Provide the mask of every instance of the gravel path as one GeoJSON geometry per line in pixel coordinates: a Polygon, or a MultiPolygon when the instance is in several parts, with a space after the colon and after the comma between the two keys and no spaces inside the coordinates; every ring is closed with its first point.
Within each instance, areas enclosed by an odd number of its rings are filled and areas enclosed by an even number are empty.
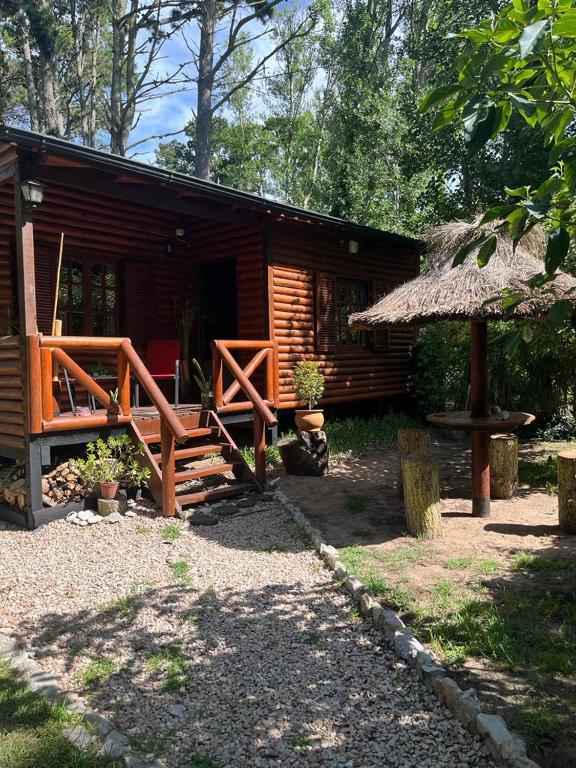
{"type": "Polygon", "coordinates": [[[331,584],[328,573],[304,542],[285,511],[272,502],[243,517],[230,518],[216,526],[191,529],[184,525],[181,537],[165,541],[174,524],[161,518],[140,516],[118,524],[81,527],[55,522],[35,532],[0,531],[0,624],[15,629],[23,642],[34,648],[38,662],[62,676],[62,685],[90,697],[91,706],[129,735],[136,748],[177,768],[240,768],[284,766],[436,768],[440,766],[494,768],[479,738],[471,736],[380,642],[380,634],[350,611],[350,599],[331,584]]]}

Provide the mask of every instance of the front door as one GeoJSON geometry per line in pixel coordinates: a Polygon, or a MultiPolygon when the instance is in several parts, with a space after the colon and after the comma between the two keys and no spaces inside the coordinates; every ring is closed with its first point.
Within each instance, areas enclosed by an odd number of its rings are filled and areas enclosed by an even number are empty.
{"type": "Polygon", "coordinates": [[[200,267],[201,341],[203,359],[207,362],[211,357],[210,342],[215,339],[237,339],[237,312],[236,263],[233,258],[204,263],[200,267]]]}

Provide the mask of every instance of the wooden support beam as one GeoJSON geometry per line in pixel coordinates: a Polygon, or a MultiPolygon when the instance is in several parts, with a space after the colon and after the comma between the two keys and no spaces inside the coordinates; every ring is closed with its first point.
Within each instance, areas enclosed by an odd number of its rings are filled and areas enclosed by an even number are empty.
{"type": "MultiPolygon", "coordinates": [[[[488,417],[488,388],[487,323],[472,321],[471,326],[471,415],[477,417],[488,417]]],[[[471,438],[472,448],[472,485],[473,515],[480,517],[490,517],[490,476],[489,453],[489,431],[474,431],[471,438]]]]}
{"type": "Polygon", "coordinates": [[[266,429],[264,420],[256,409],[254,411],[253,429],[254,439],[255,461],[255,474],[258,481],[263,488],[266,484],[266,457],[265,453],[266,445],[266,429]]]}
{"type": "Polygon", "coordinates": [[[162,476],[162,514],[166,517],[174,517],[176,513],[175,480],[175,458],[174,454],[175,448],[173,435],[164,418],[161,423],[161,454],[162,476]]]}
{"type": "Polygon", "coordinates": [[[21,181],[19,169],[17,167],[14,177],[15,228],[16,242],[16,254],[18,289],[20,332],[22,336],[30,336],[38,333],[37,318],[35,268],[34,245],[34,228],[32,222],[24,215],[20,186],[21,181]]]}

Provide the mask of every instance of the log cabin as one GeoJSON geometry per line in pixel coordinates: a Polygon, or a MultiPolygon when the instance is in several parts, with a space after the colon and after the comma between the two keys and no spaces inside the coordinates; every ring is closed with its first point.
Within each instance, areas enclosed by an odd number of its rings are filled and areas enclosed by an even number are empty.
{"type": "Polygon", "coordinates": [[[44,507],[41,490],[42,467],[50,465],[54,448],[85,443],[107,432],[127,432],[143,446],[143,461],[151,469],[150,491],[167,516],[187,506],[264,485],[266,429],[275,427],[279,410],[297,407],[291,369],[300,358],[319,360],[327,382],[323,405],[397,396],[409,391],[411,331],[389,329],[351,334],[347,317],[419,272],[418,241],[294,207],[44,135],[0,125],[0,456],[26,462],[26,494],[21,511],[0,509],[0,515],[31,527],[66,514],[71,506],[44,507]],[[179,348],[183,366],[193,357],[212,370],[212,401],[202,404],[188,371],[184,381],[189,405],[178,404],[168,386],[149,375],[151,341],[178,339],[177,309],[186,315],[190,349],[179,348]],[[181,469],[181,461],[219,453],[231,480],[223,487],[178,493],[179,483],[204,480],[215,469],[181,469]],[[244,462],[224,422],[249,417],[253,422],[256,467],[254,473],[244,462]],[[136,400],[138,390],[145,392],[146,405],[136,400]]]}

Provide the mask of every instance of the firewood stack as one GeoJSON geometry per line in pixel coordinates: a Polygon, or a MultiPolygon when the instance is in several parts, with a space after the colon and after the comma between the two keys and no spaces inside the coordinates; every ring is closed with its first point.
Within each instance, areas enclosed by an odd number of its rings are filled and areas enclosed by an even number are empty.
{"type": "MultiPolygon", "coordinates": [[[[52,507],[72,501],[79,501],[86,497],[86,490],[82,481],[77,472],[71,468],[68,462],[63,462],[42,477],[42,499],[45,507],[52,507]]],[[[23,463],[17,463],[0,471],[0,499],[13,506],[23,509],[26,503],[26,493],[25,470],[23,463]]]]}

